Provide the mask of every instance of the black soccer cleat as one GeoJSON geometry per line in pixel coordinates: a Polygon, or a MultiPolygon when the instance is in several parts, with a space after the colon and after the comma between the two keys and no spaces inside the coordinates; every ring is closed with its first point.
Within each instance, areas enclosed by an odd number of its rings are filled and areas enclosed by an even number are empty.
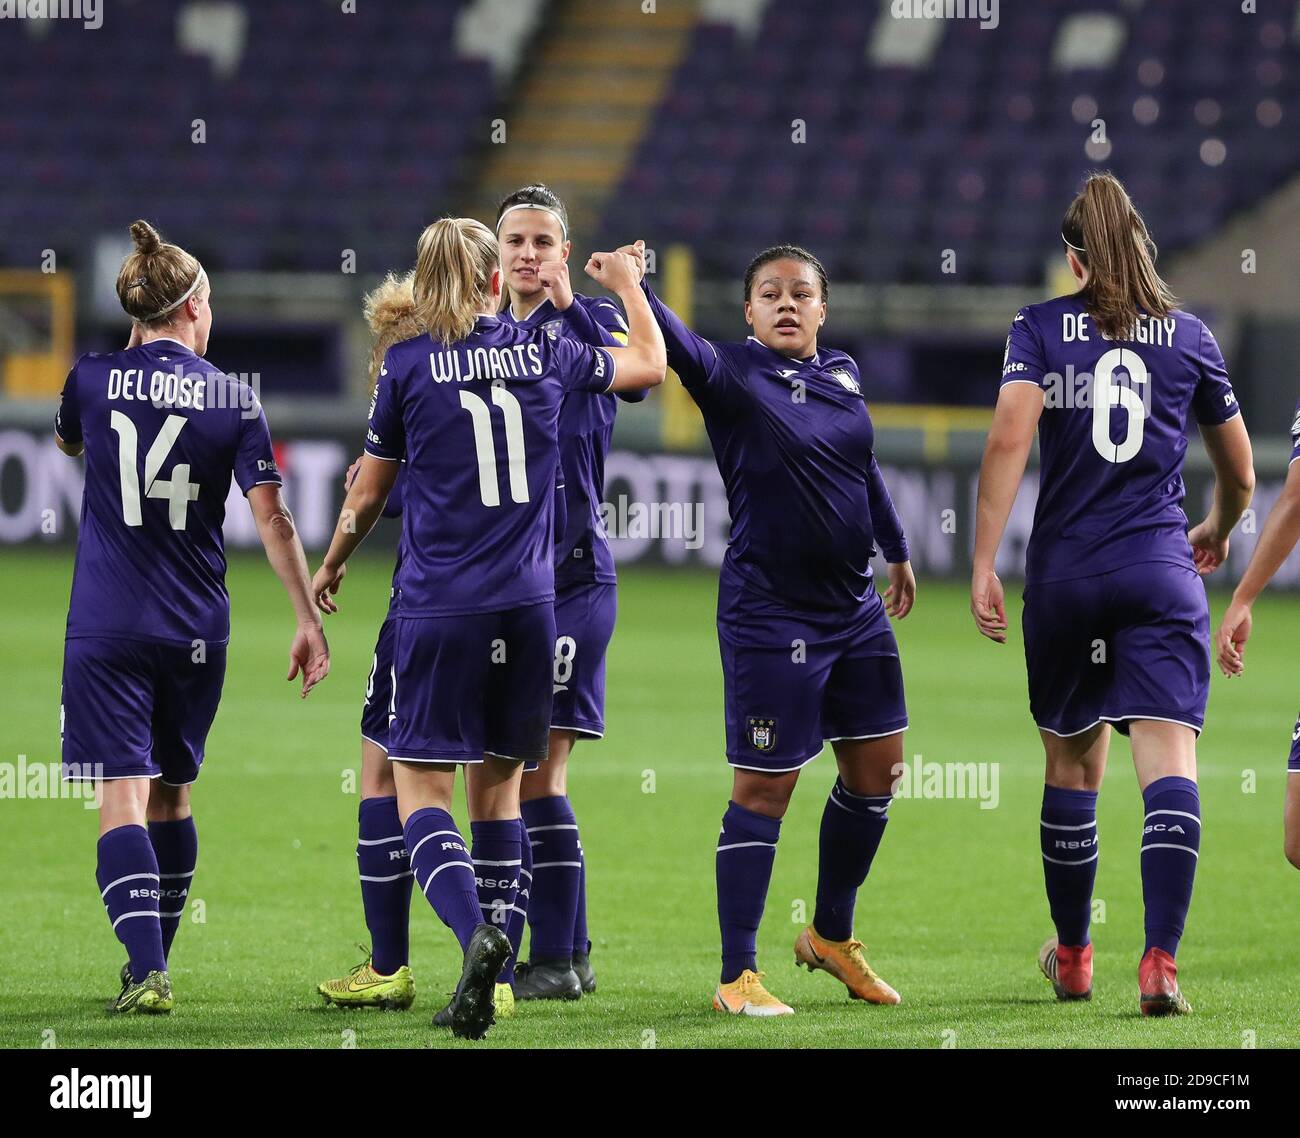
{"type": "Polygon", "coordinates": [[[577,1000],[582,996],[583,988],[578,974],[569,962],[562,960],[540,960],[536,962],[522,963],[516,966],[513,990],[517,1000],[577,1000]]]}
{"type": "Polygon", "coordinates": [[[484,923],[476,929],[465,951],[462,975],[448,1007],[453,1034],[459,1038],[482,1039],[495,1022],[494,1007],[494,991],[497,978],[511,951],[509,940],[498,927],[484,923]]]}
{"type": "Polygon", "coordinates": [[[573,971],[577,974],[583,994],[595,993],[597,985],[596,976],[590,962],[590,956],[588,952],[579,953],[575,951],[573,958],[573,971]]]}

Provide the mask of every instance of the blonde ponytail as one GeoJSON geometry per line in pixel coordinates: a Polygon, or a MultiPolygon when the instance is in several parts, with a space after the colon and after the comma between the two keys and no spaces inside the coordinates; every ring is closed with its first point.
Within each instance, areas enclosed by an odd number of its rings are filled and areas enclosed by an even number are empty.
{"type": "Polygon", "coordinates": [[[1112,339],[1127,339],[1140,313],[1163,319],[1180,304],[1155,269],[1157,251],[1144,222],[1122,184],[1110,173],[1093,174],[1066,213],[1061,234],[1088,270],[1090,276],[1082,292],[1085,305],[1101,333],[1112,339]]]}
{"type": "Polygon", "coordinates": [[[370,375],[372,386],[377,380],[379,371],[387,351],[395,344],[421,335],[425,330],[417,314],[413,291],[414,272],[400,277],[390,273],[381,284],[365,297],[363,308],[364,315],[373,337],[370,365],[370,375]]]}
{"type": "Polygon", "coordinates": [[[411,284],[415,315],[423,329],[444,345],[464,339],[472,332],[478,314],[491,304],[491,278],[500,261],[498,243],[492,232],[476,220],[468,218],[444,218],[429,225],[421,235],[417,245],[417,260],[411,284]]]}

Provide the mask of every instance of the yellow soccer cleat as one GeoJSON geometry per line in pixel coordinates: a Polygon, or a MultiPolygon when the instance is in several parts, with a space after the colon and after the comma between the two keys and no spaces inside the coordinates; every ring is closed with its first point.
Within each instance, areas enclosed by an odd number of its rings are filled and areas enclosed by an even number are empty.
{"type": "Polygon", "coordinates": [[[865,958],[863,944],[855,939],[839,942],[829,941],[820,937],[811,924],[797,938],[794,948],[796,964],[804,964],[810,971],[825,970],[848,987],[850,997],[876,1004],[893,1005],[901,1003],[901,996],[875,973],[865,958]]]}
{"type": "Polygon", "coordinates": [[[515,997],[511,985],[507,983],[496,983],[493,997],[495,1017],[500,1018],[512,1016],[515,1012],[515,997]]]}
{"type": "Polygon", "coordinates": [[[371,957],[368,953],[366,959],[349,971],[349,976],[320,983],[317,989],[328,1004],[349,1007],[376,1007],[388,1010],[405,1010],[411,1007],[415,997],[415,987],[412,974],[408,966],[402,964],[395,973],[386,976],[375,971],[371,962],[371,957]]]}
{"type": "Polygon", "coordinates": [[[118,998],[109,1005],[109,1011],[114,1014],[168,1014],[172,1009],[174,1003],[168,973],[154,970],[148,973],[144,980],[136,982],[131,979],[129,971],[126,972],[127,979],[118,998]]]}
{"type": "Polygon", "coordinates": [[[779,1000],[766,990],[760,979],[766,974],[746,969],[736,981],[718,985],[713,996],[713,1006],[715,1010],[735,1015],[763,1017],[795,1014],[793,1009],[779,1000]]]}

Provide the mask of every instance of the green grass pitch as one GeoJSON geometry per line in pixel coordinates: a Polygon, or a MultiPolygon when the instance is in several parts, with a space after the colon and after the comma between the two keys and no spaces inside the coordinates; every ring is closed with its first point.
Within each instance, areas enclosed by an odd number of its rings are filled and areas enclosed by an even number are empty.
{"type": "MultiPolygon", "coordinates": [[[[599,992],[572,1005],[529,1004],[494,1029],[483,1046],[842,1047],[1296,1046],[1299,951],[1295,924],[1300,878],[1281,856],[1285,756],[1298,693],[1293,648],[1300,639],[1300,600],[1279,596],[1260,602],[1245,680],[1216,679],[1200,753],[1205,839],[1180,976],[1197,1013],[1184,1021],[1144,1021],[1137,1013],[1135,972],[1143,938],[1138,852],[1141,805],[1125,741],[1117,738],[1099,812],[1103,847],[1097,891],[1106,919],[1094,927],[1098,991],[1091,1005],[1057,1005],[1035,967],[1035,952],[1050,928],[1042,887],[1037,822],[1043,759],[1028,714],[1020,639],[1001,649],[974,633],[962,587],[921,582],[917,609],[899,628],[912,721],[905,752],[928,761],[999,763],[999,804],[916,798],[896,802],[888,835],[859,901],[857,925],[875,968],[905,996],[895,1009],[852,1004],[829,976],[794,969],[791,944],[814,897],[818,819],[835,772],[829,753],[807,768],[783,830],[759,946],[771,989],[796,1007],[796,1016],[767,1022],[718,1016],[708,1008],[718,965],[712,854],[730,784],[723,754],[721,679],[713,624],[714,576],[627,571],[621,585],[619,622],[609,659],[608,738],[577,748],[571,787],[589,861],[589,900],[599,992]]],[[[357,799],[343,785],[359,762],[358,711],[375,634],[387,600],[387,564],[358,558],[327,628],[335,655],[332,675],[305,703],[283,679],[291,626],[281,588],[260,558],[236,557],[232,563],[233,630],[225,692],[195,797],[201,852],[192,898],[203,901],[203,923],[184,918],[171,961],[178,1006],[169,1018],[113,1020],[104,1013],[122,958],[93,884],[95,819],[80,801],[0,800],[0,956],[11,965],[0,991],[0,1043],[9,1046],[465,1046],[428,1026],[458,974],[455,943],[417,892],[412,901],[412,962],[420,995],[408,1014],[324,1009],[314,985],[355,963],[365,933],[354,861],[357,799]]],[[[57,760],[59,676],[71,552],[8,552],[0,562],[0,595],[6,596],[0,762],[57,760]]]]}

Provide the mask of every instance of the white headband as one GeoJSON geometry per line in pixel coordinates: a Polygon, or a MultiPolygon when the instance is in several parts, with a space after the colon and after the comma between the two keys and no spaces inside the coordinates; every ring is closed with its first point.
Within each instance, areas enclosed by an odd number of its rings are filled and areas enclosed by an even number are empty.
{"type": "Polygon", "coordinates": [[[191,286],[175,301],[152,315],[141,319],[141,323],[151,323],[168,314],[178,308],[192,296],[206,278],[205,271],[200,264],[198,272],[191,286]]]}
{"type": "Polygon", "coordinates": [[[504,210],[497,222],[496,231],[499,236],[502,223],[509,214],[517,210],[525,209],[536,210],[550,214],[561,224],[563,239],[567,240],[567,226],[564,219],[558,211],[544,204],[520,203],[511,206],[504,210]]]}
{"type": "Polygon", "coordinates": [[[1068,247],[1079,252],[1086,252],[1086,250],[1082,247],[1075,245],[1065,236],[1064,231],[1062,231],[1061,235],[1064,242],[1068,247]]]}

